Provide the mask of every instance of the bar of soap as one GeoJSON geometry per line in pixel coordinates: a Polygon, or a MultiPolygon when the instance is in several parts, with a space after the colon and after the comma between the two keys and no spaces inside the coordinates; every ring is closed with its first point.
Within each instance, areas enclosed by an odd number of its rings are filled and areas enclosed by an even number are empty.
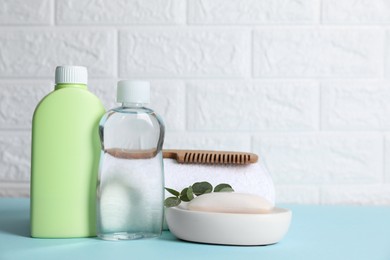
{"type": "Polygon", "coordinates": [[[196,211],[216,212],[221,213],[232,213],[253,214],[257,214],[268,213],[273,209],[273,205],[265,199],[257,195],[252,194],[229,192],[218,192],[214,193],[209,193],[201,195],[195,198],[189,202],[187,206],[189,210],[196,211]]]}

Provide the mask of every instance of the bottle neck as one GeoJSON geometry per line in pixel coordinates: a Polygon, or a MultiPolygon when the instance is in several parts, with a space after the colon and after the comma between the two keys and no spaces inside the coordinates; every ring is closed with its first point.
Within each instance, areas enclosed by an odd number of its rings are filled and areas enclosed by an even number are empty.
{"type": "Polygon", "coordinates": [[[126,102],[122,102],[122,107],[133,108],[140,108],[145,107],[146,103],[142,103],[126,102]]]}
{"type": "Polygon", "coordinates": [[[64,88],[70,88],[70,87],[74,88],[78,88],[87,90],[88,89],[86,84],[70,83],[59,83],[55,85],[55,90],[61,89],[64,88]]]}

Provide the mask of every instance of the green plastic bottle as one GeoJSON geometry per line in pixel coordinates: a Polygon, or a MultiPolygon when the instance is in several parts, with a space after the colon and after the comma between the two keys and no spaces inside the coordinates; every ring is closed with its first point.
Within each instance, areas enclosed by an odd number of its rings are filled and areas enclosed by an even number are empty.
{"type": "Polygon", "coordinates": [[[100,152],[100,140],[98,134],[98,122],[105,112],[104,108],[100,100],[87,89],[87,68],[78,66],[58,66],[56,70],[56,83],[55,90],[46,96],[38,105],[34,113],[32,127],[31,191],[31,203],[30,207],[31,225],[31,236],[42,238],[63,238],[96,236],[96,196],[97,176],[100,152]]]}

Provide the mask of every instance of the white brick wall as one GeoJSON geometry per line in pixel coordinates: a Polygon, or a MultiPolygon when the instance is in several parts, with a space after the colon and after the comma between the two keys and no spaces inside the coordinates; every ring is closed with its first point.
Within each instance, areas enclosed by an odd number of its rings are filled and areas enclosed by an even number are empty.
{"type": "Polygon", "coordinates": [[[188,82],[187,97],[188,107],[198,109],[190,109],[187,114],[188,118],[188,130],[247,131],[272,130],[314,130],[318,129],[318,106],[319,92],[318,83],[311,81],[245,81],[241,80],[219,81],[204,81],[188,82]]]}
{"type": "Polygon", "coordinates": [[[181,0],[126,0],[104,1],[72,0],[57,0],[56,13],[56,20],[58,24],[67,24],[80,25],[84,24],[89,25],[104,24],[114,24],[118,25],[129,24],[180,24],[184,23],[186,18],[185,11],[185,1],[181,0]]]}
{"type": "Polygon", "coordinates": [[[318,18],[316,11],[318,7],[319,1],[315,0],[292,1],[278,0],[268,1],[270,0],[242,0],[238,1],[230,0],[188,0],[188,20],[190,24],[245,24],[249,25],[254,24],[301,23],[307,23],[316,22],[318,18]]]}
{"type": "Polygon", "coordinates": [[[20,131],[2,131],[0,138],[0,148],[1,146],[0,155],[0,182],[24,182],[29,181],[30,163],[30,158],[31,136],[28,131],[18,132],[20,131]]]}
{"type": "Polygon", "coordinates": [[[88,0],[1,0],[0,5],[0,196],[24,197],[29,195],[31,119],[34,108],[42,97],[53,90],[54,66],[64,64],[80,64],[88,67],[90,76],[90,89],[100,97],[107,109],[115,106],[115,82],[122,78],[149,79],[152,83],[152,106],[163,116],[167,129],[165,148],[219,149],[257,152],[266,163],[276,183],[278,203],[351,204],[390,204],[390,5],[387,0],[306,0],[296,1],[274,0],[114,0],[110,1],[88,0]]]}
{"type": "Polygon", "coordinates": [[[322,82],[322,123],[323,129],[330,130],[368,130],[390,130],[390,81],[376,80],[349,80],[347,81],[330,81],[322,82]]]}
{"type": "Polygon", "coordinates": [[[119,69],[121,78],[127,75],[150,77],[221,77],[244,76],[248,74],[250,62],[249,50],[250,42],[250,31],[241,29],[221,29],[189,28],[143,28],[135,30],[120,31],[120,42],[119,47],[121,52],[119,60],[119,69]]]}
{"type": "Polygon", "coordinates": [[[0,3],[0,24],[5,25],[28,25],[32,24],[37,25],[42,24],[50,24],[53,16],[54,16],[53,12],[51,11],[52,7],[52,1],[48,0],[31,0],[27,1],[21,0],[2,0],[0,3]]]}
{"type": "Polygon", "coordinates": [[[383,75],[384,31],[374,28],[367,29],[343,28],[315,28],[271,28],[255,30],[253,39],[254,51],[253,55],[254,63],[253,71],[256,77],[317,77],[321,78],[326,77],[378,77],[383,75]]]}
{"type": "Polygon", "coordinates": [[[276,182],[282,184],[332,184],[377,183],[383,181],[383,137],[378,134],[354,133],[306,133],[292,134],[281,134],[259,135],[254,138],[254,150],[265,156],[265,160],[274,176],[276,182]]]}
{"type": "Polygon", "coordinates": [[[365,24],[386,23],[390,22],[390,4],[388,0],[361,0],[357,1],[353,0],[323,0],[322,8],[322,12],[324,23],[353,24],[365,24]]]}
{"type": "Polygon", "coordinates": [[[1,77],[23,78],[28,77],[51,77],[53,73],[53,68],[58,64],[75,64],[88,65],[89,72],[91,76],[116,76],[117,53],[116,36],[115,30],[111,29],[66,29],[53,27],[47,28],[3,28],[0,27],[0,47],[1,51],[0,74],[1,77]]]}

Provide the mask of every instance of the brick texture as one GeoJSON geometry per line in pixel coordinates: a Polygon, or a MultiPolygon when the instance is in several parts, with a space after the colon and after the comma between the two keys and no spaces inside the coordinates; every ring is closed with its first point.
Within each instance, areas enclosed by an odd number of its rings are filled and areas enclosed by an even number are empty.
{"type": "Polygon", "coordinates": [[[188,83],[188,90],[187,94],[188,106],[188,128],[192,130],[247,130],[306,130],[317,129],[318,125],[318,87],[315,82],[307,81],[291,82],[265,81],[199,81],[188,83]]]}
{"type": "Polygon", "coordinates": [[[390,89],[388,86],[390,82],[366,80],[367,81],[342,81],[324,82],[322,85],[322,125],[324,129],[335,130],[390,130],[390,89]]]}
{"type": "Polygon", "coordinates": [[[316,15],[318,7],[319,1],[314,0],[294,1],[275,0],[271,1],[263,0],[243,0],[239,1],[233,0],[193,0],[188,1],[189,7],[189,18],[190,23],[199,24],[262,24],[285,23],[303,23],[314,22],[318,19],[316,15]]]}
{"type": "Polygon", "coordinates": [[[345,0],[341,1],[337,0],[323,0],[322,9],[322,15],[324,23],[344,23],[363,24],[390,23],[390,3],[386,0],[377,0],[373,1],[369,0],[361,0],[357,1],[353,0],[345,0]]]}
{"type": "Polygon", "coordinates": [[[0,81],[0,129],[30,129],[31,127],[32,119],[35,108],[39,102],[43,97],[54,89],[54,83],[47,81],[26,81],[28,80],[20,81],[0,81]]]}
{"type": "Polygon", "coordinates": [[[53,14],[51,14],[51,5],[52,1],[48,0],[31,0],[27,1],[21,0],[2,0],[0,3],[0,25],[23,25],[38,24],[36,25],[45,24],[50,24],[53,14]]]}
{"type": "Polygon", "coordinates": [[[381,76],[383,69],[383,61],[384,45],[383,32],[376,29],[301,29],[292,28],[288,29],[261,29],[255,31],[253,43],[254,75],[258,77],[370,77],[381,76]]]}
{"type": "Polygon", "coordinates": [[[383,160],[381,156],[383,153],[383,139],[381,135],[373,134],[326,134],[295,134],[261,135],[255,137],[254,144],[254,149],[264,156],[268,166],[274,177],[276,183],[281,184],[333,184],[342,183],[346,184],[357,183],[380,183],[383,179],[383,160]]]}
{"type": "Polygon", "coordinates": [[[173,30],[144,29],[132,31],[122,31],[120,37],[120,52],[120,76],[132,75],[136,76],[161,77],[171,76],[188,77],[194,76],[195,77],[240,76],[244,75],[248,72],[249,58],[248,48],[249,31],[241,30],[223,29],[219,30],[199,29],[173,30]]]}
{"type": "Polygon", "coordinates": [[[15,182],[20,181],[24,182],[30,180],[30,171],[31,137],[29,133],[6,133],[2,132],[0,135],[0,182],[5,181],[10,181],[15,182]]]}
{"type": "Polygon", "coordinates": [[[183,23],[185,19],[185,1],[181,0],[150,0],[146,1],[140,0],[119,0],[115,1],[83,0],[57,0],[57,6],[56,10],[57,16],[57,22],[60,24],[168,24],[183,23]]]}
{"type": "Polygon", "coordinates": [[[91,76],[112,76],[116,67],[116,48],[115,41],[116,37],[114,32],[109,30],[73,30],[68,29],[62,30],[47,29],[11,30],[0,30],[0,77],[13,77],[17,78],[24,77],[53,77],[54,72],[56,65],[69,64],[75,64],[87,66],[91,76]]]}
{"type": "Polygon", "coordinates": [[[54,88],[54,70],[57,65],[83,65],[89,68],[89,89],[99,97],[107,109],[119,106],[115,101],[117,81],[123,79],[151,80],[151,107],[162,116],[166,126],[164,148],[250,151],[259,153],[261,161],[266,163],[275,182],[277,203],[332,204],[362,204],[389,205],[390,162],[390,5],[387,0],[301,0],[297,1],[275,0],[119,0],[1,0],[0,5],[0,197],[29,197],[31,120],[36,104],[54,88]]]}

